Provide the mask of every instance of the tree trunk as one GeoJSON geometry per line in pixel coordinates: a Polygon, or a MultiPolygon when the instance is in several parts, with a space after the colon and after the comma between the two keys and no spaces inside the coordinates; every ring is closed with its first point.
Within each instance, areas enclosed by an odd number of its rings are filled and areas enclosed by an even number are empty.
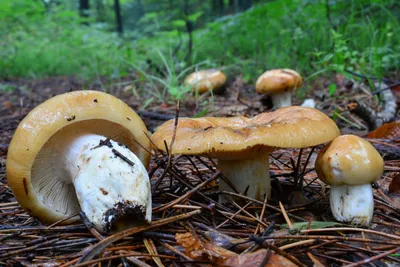
{"type": "Polygon", "coordinates": [[[213,0],[212,3],[212,13],[215,14],[219,15],[219,16],[223,15],[224,9],[224,1],[222,0],[213,0]]]}
{"type": "Polygon", "coordinates": [[[244,11],[248,9],[252,6],[252,0],[239,0],[238,3],[238,8],[240,11],[244,11]]]}
{"type": "Polygon", "coordinates": [[[117,33],[118,31],[119,35],[122,35],[123,33],[123,28],[121,12],[120,5],[120,1],[118,0],[114,0],[114,6],[117,29],[117,33]]]}
{"type": "MultiPolygon", "coordinates": [[[[88,18],[89,16],[89,0],[80,0],[79,3],[79,12],[80,16],[84,18],[88,18]]],[[[86,25],[89,23],[86,21],[84,22],[82,23],[86,25]]]]}

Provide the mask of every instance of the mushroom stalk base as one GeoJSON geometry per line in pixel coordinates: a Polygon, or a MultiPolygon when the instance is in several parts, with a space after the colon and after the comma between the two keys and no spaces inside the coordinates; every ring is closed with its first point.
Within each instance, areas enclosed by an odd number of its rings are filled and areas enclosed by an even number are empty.
{"type": "Polygon", "coordinates": [[[331,209],[332,213],[336,220],[357,225],[364,226],[369,225],[372,219],[374,206],[372,187],[370,184],[365,184],[363,185],[331,185],[330,201],[331,209]]]}
{"type": "Polygon", "coordinates": [[[287,92],[280,93],[271,95],[272,103],[273,103],[273,107],[278,108],[289,106],[293,105],[292,104],[291,93],[291,91],[287,91],[287,92]]]}
{"type": "MultiPolygon", "coordinates": [[[[226,178],[231,182],[240,193],[254,199],[261,200],[265,194],[269,199],[271,195],[271,190],[269,168],[269,157],[268,153],[266,153],[254,158],[242,160],[218,160],[218,167],[226,178]]],[[[222,179],[220,179],[219,188],[224,191],[235,191],[222,179]]],[[[220,202],[228,200],[225,196],[220,196],[220,202]]]]}
{"type": "Polygon", "coordinates": [[[61,147],[61,156],[63,156],[65,169],[73,181],[78,200],[82,210],[96,229],[104,233],[108,233],[111,231],[117,231],[138,225],[151,222],[151,198],[149,177],[146,170],[140,160],[126,146],[119,144],[100,135],[88,134],[74,138],[61,147]]]}

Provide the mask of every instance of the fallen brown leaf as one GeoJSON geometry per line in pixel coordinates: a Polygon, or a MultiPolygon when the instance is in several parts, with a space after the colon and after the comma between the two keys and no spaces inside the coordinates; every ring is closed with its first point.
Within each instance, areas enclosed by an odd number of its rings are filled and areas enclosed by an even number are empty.
{"type": "Polygon", "coordinates": [[[194,259],[199,260],[203,258],[204,254],[207,254],[202,245],[200,240],[197,239],[189,232],[181,234],[179,234],[179,233],[175,235],[175,237],[177,244],[185,248],[185,254],[191,258],[194,259]]]}
{"type": "Polygon", "coordinates": [[[293,267],[297,265],[284,257],[269,251],[265,249],[261,249],[254,252],[244,254],[236,255],[226,258],[227,259],[217,261],[217,266],[224,267],[251,267],[255,266],[272,267],[293,267]]]}
{"type": "Polygon", "coordinates": [[[388,139],[395,140],[399,138],[400,136],[400,121],[394,121],[396,122],[392,122],[384,124],[375,130],[369,133],[367,137],[370,138],[375,138],[388,139]]]}
{"type": "Polygon", "coordinates": [[[400,193],[400,173],[397,174],[397,175],[393,177],[391,183],[389,185],[389,193],[400,193]]]}

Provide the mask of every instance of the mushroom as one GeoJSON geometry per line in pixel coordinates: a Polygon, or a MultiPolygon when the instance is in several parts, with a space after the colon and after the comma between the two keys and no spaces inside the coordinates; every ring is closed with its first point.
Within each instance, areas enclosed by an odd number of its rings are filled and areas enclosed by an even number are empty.
{"type": "Polygon", "coordinates": [[[375,182],[383,173],[383,159],[374,147],[367,141],[355,135],[343,135],[338,137],[320,151],[315,164],[316,171],[320,179],[327,184],[331,185],[330,202],[331,210],[334,217],[341,222],[347,222],[358,225],[365,226],[369,224],[372,219],[374,206],[373,195],[371,184],[375,182]]]}
{"type": "MultiPolygon", "coordinates": [[[[44,102],[31,111],[20,123],[13,137],[9,147],[6,167],[8,182],[21,207],[45,223],[52,223],[78,213],[81,209],[98,230],[104,233],[120,230],[133,225],[151,222],[151,199],[150,184],[147,172],[150,156],[146,151],[151,145],[146,135],[147,130],[142,120],[130,107],[120,100],[108,94],[96,91],[76,91],[56,96],[44,102]]],[[[72,222],[68,219],[65,223],[72,222]]]]}
{"type": "Polygon", "coordinates": [[[284,107],[292,105],[291,96],[291,91],[297,89],[301,87],[303,82],[302,78],[299,73],[293,70],[287,69],[275,69],[264,72],[258,79],[256,83],[256,91],[261,94],[270,95],[272,99],[273,105],[276,108],[284,107]]]}
{"type": "MultiPolygon", "coordinates": [[[[194,119],[190,118],[179,118],[172,154],[206,155],[218,159],[218,167],[224,175],[236,188],[241,194],[247,190],[247,195],[252,198],[259,199],[265,194],[270,197],[269,153],[275,148],[302,148],[317,145],[331,140],[339,135],[339,131],[335,123],[326,115],[315,109],[303,107],[291,106],[269,113],[262,113],[252,118],[240,117],[221,118],[207,117],[194,119]]],[[[157,148],[165,151],[164,140],[169,144],[174,133],[174,121],[170,120],[161,125],[151,138],[157,148]]],[[[230,187],[224,181],[220,181],[220,189],[230,191],[230,187]]]]}
{"type": "Polygon", "coordinates": [[[214,91],[220,88],[224,85],[226,81],[226,77],[224,73],[217,69],[209,69],[207,70],[203,70],[194,72],[189,75],[185,78],[184,84],[192,89],[193,92],[201,94],[211,91],[214,91]]]}

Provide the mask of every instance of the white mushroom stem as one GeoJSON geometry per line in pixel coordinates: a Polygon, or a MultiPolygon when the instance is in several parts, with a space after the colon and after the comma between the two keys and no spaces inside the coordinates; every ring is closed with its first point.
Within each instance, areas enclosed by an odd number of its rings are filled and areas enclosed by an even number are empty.
{"type": "Polygon", "coordinates": [[[272,103],[273,103],[273,107],[278,108],[289,106],[293,105],[292,104],[291,93],[290,89],[289,91],[280,93],[278,93],[271,95],[272,103]]]}
{"type": "MultiPolygon", "coordinates": [[[[266,153],[250,159],[232,160],[218,160],[218,167],[226,178],[235,186],[238,191],[242,194],[248,189],[246,195],[251,198],[258,199],[262,199],[265,194],[269,199],[271,195],[271,191],[269,167],[269,157],[268,153],[266,153]]],[[[220,179],[219,189],[225,191],[233,191],[229,185],[222,179],[220,179]]],[[[223,197],[221,200],[225,200],[223,197]]]]}
{"type": "Polygon", "coordinates": [[[58,164],[57,168],[62,168],[65,173],[64,177],[70,177],[74,185],[78,200],[81,208],[85,213],[90,222],[94,224],[95,228],[104,233],[108,233],[112,230],[118,231],[136,225],[151,222],[151,197],[149,177],[145,168],[137,156],[133,153],[125,146],[117,143],[102,136],[93,134],[86,134],[77,136],[69,135],[62,144],[57,144],[57,156],[61,159],[58,164]]]}
{"type": "Polygon", "coordinates": [[[370,184],[365,184],[363,185],[331,185],[330,204],[333,215],[338,221],[343,222],[350,223],[358,225],[363,226],[369,225],[372,219],[373,215],[374,205],[372,187],[370,184]]]}

